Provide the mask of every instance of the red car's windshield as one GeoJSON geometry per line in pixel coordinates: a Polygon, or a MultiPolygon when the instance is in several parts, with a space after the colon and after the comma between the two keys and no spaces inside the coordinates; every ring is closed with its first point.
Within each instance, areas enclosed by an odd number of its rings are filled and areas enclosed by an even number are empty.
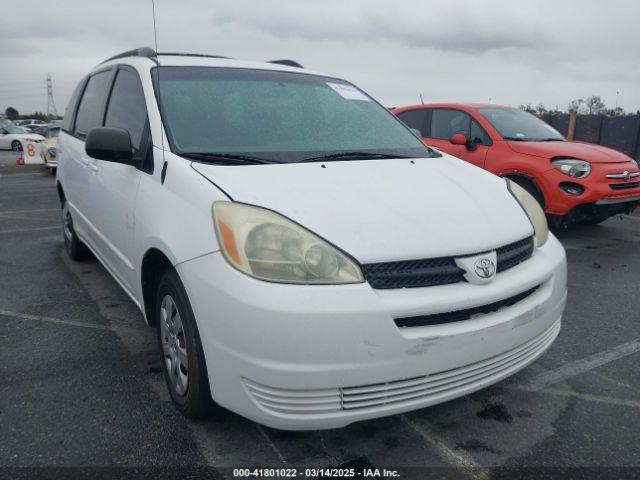
{"type": "Polygon", "coordinates": [[[528,112],[519,109],[499,107],[488,107],[484,108],[478,108],[478,112],[496,129],[505,140],[526,141],[565,141],[564,137],[552,127],[528,112]]]}

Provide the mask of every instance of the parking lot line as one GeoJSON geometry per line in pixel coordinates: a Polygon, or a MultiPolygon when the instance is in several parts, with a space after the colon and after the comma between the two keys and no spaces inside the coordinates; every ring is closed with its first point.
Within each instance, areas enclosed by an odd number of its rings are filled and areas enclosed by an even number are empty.
{"type": "Polygon", "coordinates": [[[274,451],[284,466],[289,464],[280,450],[268,435],[267,433],[261,425],[256,423],[255,425],[272,450],[274,451]]]}
{"type": "MultiPolygon", "coordinates": [[[[640,408],[640,401],[628,399],[624,399],[613,397],[608,397],[597,395],[568,390],[548,388],[544,389],[536,390],[536,392],[553,395],[576,398],[583,400],[600,403],[634,408],[640,408]]],[[[528,389],[522,389],[526,391],[528,389]]]]}
{"type": "Polygon", "coordinates": [[[0,215],[6,215],[19,214],[37,212],[45,212],[58,211],[61,209],[57,208],[50,208],[46,209],[28,209],[16,210],[0,211],[0,215]]]}
{"type": "Polygon", "coordinates": [[[55,225],[57,226],[41,227],[37,227],[18,229],[14,229],[0,230],[0,234],[5,234],[18,233],[36,231],[50,230],[54,230],[61,229],[61,225],[55,225]]]}
{"type": "Polygon", "coordinates": [[[640,338],[638,338],[619,345],[612,348],[564,365],[556,369],[547,371],[533,378],[525,384],[516,386],[516,388],[526,389],[530,391],[537,391],[554,384],[589,371],[624,357],[640,351],[640,338]]]}
{"type": "Polygon", "coordinates": [[[453,467],[458,469],[467,476],[475,480],[488,480],[490,476],[488,471],[475,462],[473,458],[461,452],[455,451],[450,448],[427,426],[423,422],[419,423],[413,421],[404,414],[399,416],[400,420],[417,433],[448,463],[453,467]]]}
{"type": "Polygon", "coordinates": [[[79,322],[44,316],[28,314],[4,310],[0,310],[0,316],[3,316],[18,319],[50,323],[62,325],[93,329],[98,330],[118,332],[119,331],[136,332],[140,332],[140,330],[123,327],[114,327],[106,325],[84,322],[79,322]]]}

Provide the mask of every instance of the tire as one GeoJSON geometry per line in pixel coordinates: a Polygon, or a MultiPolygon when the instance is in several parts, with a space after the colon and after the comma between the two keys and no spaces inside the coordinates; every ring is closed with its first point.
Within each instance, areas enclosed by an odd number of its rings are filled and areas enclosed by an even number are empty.
{"type": "Polygon", "coordinates": [[[520,178],[512,178],[511,180],[515,182],[533,196],[539,204],[544,211],[545,208],[545,204],[543,195],[532,181],[527,180],[520,178]]]}
{"type": "Polygon", "coordinates": [[[90,257],[90,252],[86,246],[77,236],[73,227],[73,222],[68,204],[65,199],[62,208],[62,216],[63,236],[66,250],[69,257],[75,261],[80,261],[90,257]]]}
{"type": "Polygon", "coordinates": [[[13,140],[11,144],[11,149],[14,151],[22,151],[22,144],[20,141],[16,140],[13,140]]]}
{"type": "Polygon", "coordinates": [[[566,220],[566,216],[559,215],[547,214],[546,216],[549,229],[557,233],[563,230],[566,230],[568,226],[566,220]]]}
{"type": "Polygon", "coordinates": [[[158,345],[165,380],[174,405],[185,416],[191,419],[205,418],[213,414],[214,406],[211,396],[206,365],[201,342],[194,315],[185,290],[176,271],[172,269],[164,274],[160,280],[156,293],[154,310],[158,345]]]}

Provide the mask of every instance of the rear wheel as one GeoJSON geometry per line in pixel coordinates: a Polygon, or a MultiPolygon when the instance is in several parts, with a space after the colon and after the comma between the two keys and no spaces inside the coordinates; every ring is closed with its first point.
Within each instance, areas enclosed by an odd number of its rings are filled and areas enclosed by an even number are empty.
{"type": "Polygon", "coordinates": [[[196,322],[185,290],[176,271],[170,270],[164,274],[159,283],[156,295],[155,315],[158,344],[160,351],[164,375],[172,400],[180,412],[189,418],[195,419],[209,416],[213,409],[205,360],[196,322]]]}
{"type": "Polygon", "coordinates": [[[15,140],[11,142],[11,147],[13,151],[22,151],[22,144],[20,141],[16,140],[15,140]]]}
{"type": "Polygon", "coordinates": [[[63,234],[65,247],[69,256],[72,260],[78,261],[83,260],[90,256],[89,250],[83,242],[78,238],[73,226],[73,221],[67,200],[64,200],[62,211],[63,234]]]}

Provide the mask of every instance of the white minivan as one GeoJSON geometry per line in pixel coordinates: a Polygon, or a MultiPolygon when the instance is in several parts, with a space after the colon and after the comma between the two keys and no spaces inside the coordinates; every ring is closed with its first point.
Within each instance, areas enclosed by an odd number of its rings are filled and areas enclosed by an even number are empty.
{"type": "Polygon", "coordinates": [[[514,374],[538,358],[557,337],[566,298],[566,263],[564,249],[548,229],[543,212],[531,196],[515,184],[428,147],[388,111],[360,89],[342,79],[310,72],[291,61],[256,63],[203,55],[163,54],[144,48],[121,54],[97,66],[78,86],[69,103],[59,141],[57,186],[62,205],[64,241],[70,257],[80,259],[90,250],[140,308],[148,324],[157,329],[158,344],[168,389],[177,408],[192,419],[209,414],[216,404],[268,426],[284,429],[319,429],[341,427],[353,422],[418,409],[473,392],[514,374]]]}

